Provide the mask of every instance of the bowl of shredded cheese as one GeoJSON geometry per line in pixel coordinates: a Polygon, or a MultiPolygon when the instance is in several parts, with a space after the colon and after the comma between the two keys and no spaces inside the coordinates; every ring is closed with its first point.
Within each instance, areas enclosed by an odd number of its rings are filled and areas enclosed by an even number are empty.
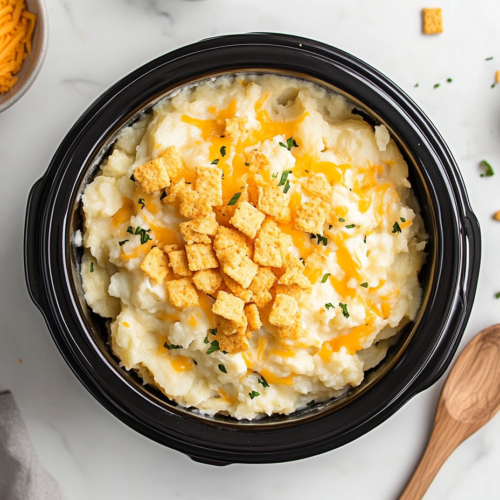
{"type": "Polygon", "coordinates": [[[0,113],[11,106],[24,95],[36,78],[42,66],[46,50],[48,35],[46,10],[42,0],[0,0],[0,113]]]}

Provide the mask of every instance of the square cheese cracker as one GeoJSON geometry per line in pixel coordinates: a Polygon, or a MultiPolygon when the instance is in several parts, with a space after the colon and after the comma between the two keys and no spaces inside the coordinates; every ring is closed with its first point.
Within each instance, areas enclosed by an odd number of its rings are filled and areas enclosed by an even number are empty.
{"type": "Polygon", "coordinates": [[[254,239],[266,216],[247,201],[240,201],[234,215],[230,220],[230,223],[251,239],[254,239]]]}
{"type": "Polygon", "coordinates": [[[160,155],[160,157],[163,158],[166,169],[169,176],[172,181],[177,181],[182,175],[184,168],[181,159],[179,149],[175,146],[168,146],[160,155]]]}
{"type": "Polygon", "coordinates": [[[230,248],[223,251],[223,259],[221,260],[224,273],[240,284],[243,288],[247,289],[256,275],[258,270],[258,266],[251,259],[247,257],[244,249],[238,248],[230,248]]]}
{"type": "Polygon", "coordinates": [[[189,245],[186,247],[186,251],[189,269],[192,271],[198,271],[208,269],[219,268],[219,263],[216,257],[211,244],[198,243],[198,244],[189,245]]]}
{"type": "Polygon", "coordinates": [[[296,300],[291,296],[283,294],[277,294],[270,313],[269,316],[269,322],[273,325],[279,327],[284,327],[284,328],[292,326],[295,317],[298,311],[298,305],[296,300]]]}
{"type": "Polygon", "coordinates": [[[146,256],[140,267],[143,272],[150,278],[155,279],[160,285],[168,274],[168,260],[166,255],[157,247],[153,247],[146,256]]]}
{"type": "Polygon", "coordinates": [[[256,331],[260,329],[262,325],[259,312],[257,306],[254,304],[249,304],[245,306],[244,311],[248,321],[248,327],[250,331],[256,331]]]}
{"type": "Polygon", "coordinates": [[[294,224],[294,229],[301,230],[309,233],[322,235],[326,218],[329,212],[329,207],[324,201],[319,198],[314,198],[309,202],[307,202],[301,205],[297,208],[294,224]]]}
{"type": "Polygon", "coordinates": [[[198,290],[210,295],[214,294],[220,286],[222,282],[222,277],[218,271],[214,269],[207,269],[196,272],[192,279],[194,284],[198,290]]]}
{"type": "Polygon", "coordinates": [[[217,295],[216,301],[212,307],[212,312],[235,323],[235,324],[240,325],[244,322],[244,308],[245,302],[237,297],[221,290],[217,295]]]}
{"type": "Polygon", "coordinates": [[[144,192],[148,194],[152,194],[165,188],[170,186],[170,180],[166,166],[166,160],[160,157],[146,163],[135,168],[133,175],[136,181],[140,183],[144,192]]]}
{"type": "Polygon", "coordinates": [[[282,263],[282,247],[280,239],[281,232],[277,224],[271,219],[267,219],[263,224],[255,240],[254,249],[254,261],[263,266],[281,267],[282,263]]]}
{"type": "Polygon", "coordinates": [[[442,9],[440,8],[425,8],[422,10],[423,22],[423,30],[424,34],[438,34],[443,32],[442,9]]]}
{"type": "Polygon", "coordinates": [[[178,275],[185,277],[189,277],[193,274],[189,268],[186,254],[186,250],[176,250],[168,253],[169,262],[173,272],[178,275]]]}
{"type": "Polygon", "coordinates": [[[289,216],[290,210],[288,206],[291,197],[283,192],[284,188],[274,183],[271,183],[264,187],[258,187],[258,199],[257,208],[264,213],[272,216],[279,220],[285,219],[289,216]]]}
{"type": "Polygon", "coordinates": [[[199,298],[196,289],[190,281],[186,278],[176,280],[168,281],[165,285],[168,297],[173,307],[179,310],[184,310],[195,306],[199,306],[199,298]]]}

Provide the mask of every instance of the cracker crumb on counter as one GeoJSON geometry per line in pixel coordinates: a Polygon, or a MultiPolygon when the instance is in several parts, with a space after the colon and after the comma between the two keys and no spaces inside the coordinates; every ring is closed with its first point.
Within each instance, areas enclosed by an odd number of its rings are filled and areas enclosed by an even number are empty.
{"type": "Polygon", "coordinates": [[[438,34],[443,32],[442,8],[422,8],[423,26],[423,30],[424,34],[438,34]]]}

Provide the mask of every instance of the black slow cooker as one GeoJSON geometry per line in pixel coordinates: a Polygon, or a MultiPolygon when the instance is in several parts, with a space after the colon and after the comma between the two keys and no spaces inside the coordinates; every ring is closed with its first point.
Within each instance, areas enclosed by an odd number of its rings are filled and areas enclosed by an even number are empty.
{"type": "Polygon", "coordinates": [[[389,417],[412,397],[437,381],[452,360],[469,317],[476,289],[480,262],[480,232],[478,222],[471,209],[457,165],[444,141],[430,121],[408,96],[386,77],[359,59],[328,45],[295,36],[275,34],[245,34],[219,37],[202,41],[167,54],[147,64],[119,81],[94,102],[67,134],[43,177],[32,187],[28,202],[25,233],[25,264],[28,289],[33,300],[43,314],[55,342],[71,369],[94,397],[120,420],[149,438],[182,452],[199,461],[216,465],[235,463],[266,463],[296,460],[318,454],[346,444],[371,430],[389,417]],[[144,386],[134,373],[123,370],[108,347],[108,323],[88,309],[84,299],[80,274],[81,250],[72,242],[75,231],[82,228],[80,200],[84,187],[94,176],[101,160],[108,154],[119,131],[149,109],[162,97],[184,85],[220,75],[239,72],[276,73],[306,79],[345,95],[355,103],[357,111],[370,125],[384,124],[404,155],[409,166],[411,183],[422,207],[422,213],[429,236],[427,263],[419,276],[425,293],[417,320],[405,328],[398,342],[379,366],[367,372],[364,382],[344,396],[286,416],[277,415],[250,422],[223,416],[208,417],[178,406],[153,387],[144,386]]]}

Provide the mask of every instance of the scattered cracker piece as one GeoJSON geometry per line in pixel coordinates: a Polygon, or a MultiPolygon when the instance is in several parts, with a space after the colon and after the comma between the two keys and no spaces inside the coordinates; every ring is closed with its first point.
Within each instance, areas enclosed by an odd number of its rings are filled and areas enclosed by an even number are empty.
{"type": "Polygon", "coordinates": [[[243,352],[249,349],[249,345],[248,341],[249,337],[245,332],[236,332],[238,333],[229,336],[223,335],[218,336],[219,347],[221,351],[224,351],[230,354],[235,354],[243,352]]]}
{"type": "Polygon", "coordinates": [[[156,280],[160,285],[168,274],[168,260],[166,255],[157,247],[153,247],[146,256],[142,263],[140,267],[143,272],[150,278],[156,280]]]}
{"type": "Polygon", "coordinates": [[[301,288],[306,290],[311,288],[311,284],[309,280],[298,267],[290,267],[285,273],[279,280],[278,283],[284,285],[297,285],[301,288]]]}
{"type": "Polygon", "coordinates": [[[198,243],[198,244],[189,245],[186,247],[186,251],[189,269],[192,271],[198,271],[208,269],[218,268],[219,264],[218,262],[211,244],[198,243]]]}
{"type": "Polygon", "coordinates": [[[257,274],[253,280],[249,288],[254,294],[261,294],[262,292],[269,291],[275,284],[277,279],[271,269],[267,267],[259,267],[257,274]]]}
{"type": "Polygon", "coordinates": [[[252,300],[256,305],[259,309],[261,309],[267,305],[272,299],[272,294],[268,291],[263,291],[259,293],[254,293],[252,297],[252,300]]]}
{"type": "Polygon", "coordinates": [[[222,205],[222,172],[218,167],[212,166],[207,166],[203,167],[195,167],[195,189],[200,195],[209,199],[212,206],[218,206],[222,205]]]}
{"type": "Polygon", "coordinates": [[[218,257],[221,262],[226,260],[228,253],[229,255],[233,249],[238,249],[244,252],[246,256],[250,256],[250,251],[246,243],[246,239],[244,235],[238,231],[233,229],[227,228],[223,226],[219,226],[214,242],[214,248],[218,257]]]}
{"type": "Polygon", "coordinates": [[[171,252],[175,251],[179,249],[179,246],[175,244],[170,244],[172,245],[164,245],[162,249],[164,253],[168,255],[171,252]]]}
{"type": "Polygon", "coordinates": [[[246,316],[243,316],[240,324],[238,324],[221,316],[215,315],[217,329],[220,333],[219,337],[222,338],[227,336],[231,336],[237,334],[244,334],[247,332],[248,322],[246,316]]]}
{"type": "Polygon", "coordinates": [[[277,284],[275,289],[277,294],[285,294],[295,298],[298,304],[301,309],[306,309],[310,306],[310,302],[312,293],[312,287],[306,290],[301,288],[297,285],[285,285],[277,284]]]}
{"type": "Polygon", "coordinates": [[[220,286],[222,282],[222,277],[219,272],[213,269],[207,269],[196,272],[193,278],[193,282],[197,289],[207,294],[212,295],[215,293],[220,286]]]}
{"type": "Polygon", "coordinates": [[[302,260],[295,254],[291,252],[288,252],[283,259],[283,263],[282,268],[288,269],[293,268],[297,268],[301,271],[305,270],[305,266],[302,260]]]}
{"type": "Polygon", "coordinates": [[[263,222],[265,219],[265,215],[252,205],[246,201],[240,201],[234,215],[230,220],[230,223],[251,239],[254,239],[263,222]]]}
{"type": "Polygon", "coordinates": [[[180,276],[189,277],[193,274],[189,268],[186,254],[186,250],[179,250],[177,251],[173,251],[168,254],[169,263],[174,273],[180,276]]]}
{"type": "Polygon", "coordinates": [[[275,326],[285,328],[292,326],[295,317],[298,311],[298,305],[296,299],[290,296],[283,294],[277,294],[270,313],[269,316],[269,323],[275,326]]]}
{"type": "Polygon", "coordinates": [[[179,149],[175,146],[168,146],[159,156],[164,159],[164,163],[169,177],[172,181],[176,181],[179,177],[180,178],[184,169],[180,156],[179,149]]]}
{"type": "Polygon", "coordinates": [[[135,168],[133,175],[136,181],[140,183],[145,193],[152,194],[165,188],[170,186],[170,179],[166,167],[166,160],[160,157],[146,163],[135,168]]]}
{"type": "Polygon", "coordinates": [[[207,216],[212,210],[212,202],[211,197],[201,194],[189,187],[186,187],[179,196],[180,200],[179,209],[179,213],[184,217],[193,219],[207,216]]]}
{"type": "Polygon", "coordinates": [[[272,183],[263,188],[258,185],[258,199],[257,208],[264,213],[274,217],[279,220],[286,219],[289,214],[289,210],[288,205],[291,197],[283,192],[283,188],[274,183],[272,183]]]}
{"type": "Polygon", "coordinates": [[[281,339],[294,340],[298,339],[298,338],[302,337],[303,331],[302,323],[301,319],[300,312],[297,312],[290,327],[282,327],[278,328],[278,334],[281,339]]]}
{"type": "Polygon", "coordinates": [[[240,284],[243,288],[247,289],[256,275],[258,270],[258,266],[252,260],[247,257],[244,249],[240,248],[231,248],[224,251],[223,260],[223,271],[229,276],[240,284]]]}
{"type": "Polygon", "coordinates": [[[246,155],[245,162],[249,164],[249,170],[253,172],[257,172],[262,169],[265,169],[270,163],[268,159],[265,155],[261,153],[256,150],[254,150],[246,155]]]}
{"type": "Polygon", "coordinates": [[[494,214],[494,219],[498,221],[500,221],[500,210],[498,211],[494,214]]]}
{"type": "Polygon", "coordinates": [[[249,290],[244,288],[236,281],[226,274],[222,272],[222,278],[224,282],[231,292],[236,296],[246,302],[250,302],[253,296],[253,292],[249,290]]]}
{"type": "Polygon", "coordinates": [[[285,260],[290,258],[290,248],[293,244],[293,240],[291,236],[285,233],[281,233],[283,234],[280,234],[280,249],[283,265],[285,265],[285,260]]]}
{"type": "Polygon", "coordinates": [[[500,70],[497,70],[495,74],[495,83],[498,84],[500,83],[500,70]]]}
{"type": "Polygon", "coordinates": [[[327,259],[327,255],[323,252],[319,246],[305,259],[305,264],[308,268],[313,269],[322,269],[326,263],[327,259]]]}
{"type": "Polygon", "coordinates": [[[309,202],[307,202],[301,205],[297,208],[294,224],[294,229],[301,230],[310,233],[318,234],[322,235],[326,218],[329,211],[329,207],[324,201],[319,198],[314,198],[309,202]]]}
{"type": "Polygon", "coordinates": [[[333,189],[328,182],[324,176],[317,174],[313,174],[308,176],[303,186],[305,191],[310,195],[315,196],[320,198],[326,202],[330,202],[332,194],[333,189]]]}
{"type": "Polygon", "coordinates": [[[443,32],[442,9],[440,8],[422,8],[423,22],[423,30],[424,34],[438,34],[443,32]]]}
{"type": "Polygon", "coordinates": [[[223,317],[233,322],[237,325],[243,324],[245,302],[237,297],[221,290],[217,295],[216,302],[213,304],[212,309],[213,313],[223,317]]]}
{"type": "Polygon", "coordinates": [[[225,129],[224,136],[232,142],[237,142],[246,135],[247,131],[246,126],[248,119],[247,117],[233,117],[225,120],[225,129]]]}
{"type": "Polygon", "coordinates": [[[205,218],[195,219],[191,221],[190,227],[193,231],[211,236],[216,236],[217,232],[219,226],[216,220],[215,213],[211,211],[205,218]]]}
{"type": "Polygon", "coordinates": [[[250,331],[256,331],[260,329],[262,325],[259,312],[257,306],[254,304],[250,304],[244,307],[244,311],[248,321],[248,326],[250,331]]]}
{"type": "Polygon", "coordinates": [[[280,236],[281,232],[277,224],[272,219],[267,219],[263,224],[255,240],[254,247],[254,261],[263,266],[281,267],[282,263],[281,248],[280,236]]]}
{"type": "Polygon", "coordinates": [[[187,245],[191,245],[195,243],[206,243],[210,244],[211,240],[208,235],[197,232],[192,229],[192,222],[188,221],[180,224],[180,231],[183,236],[185,240],[187,245]]]}
{"type": "Polygon", "coordinates": [[[171,303],[176,309],[181,310],[187,309],[195,306],[199,306],[199,298],[195,286],[186,278],[176,280],[168,281],[165,285],[168,297],[171,303]]]}

